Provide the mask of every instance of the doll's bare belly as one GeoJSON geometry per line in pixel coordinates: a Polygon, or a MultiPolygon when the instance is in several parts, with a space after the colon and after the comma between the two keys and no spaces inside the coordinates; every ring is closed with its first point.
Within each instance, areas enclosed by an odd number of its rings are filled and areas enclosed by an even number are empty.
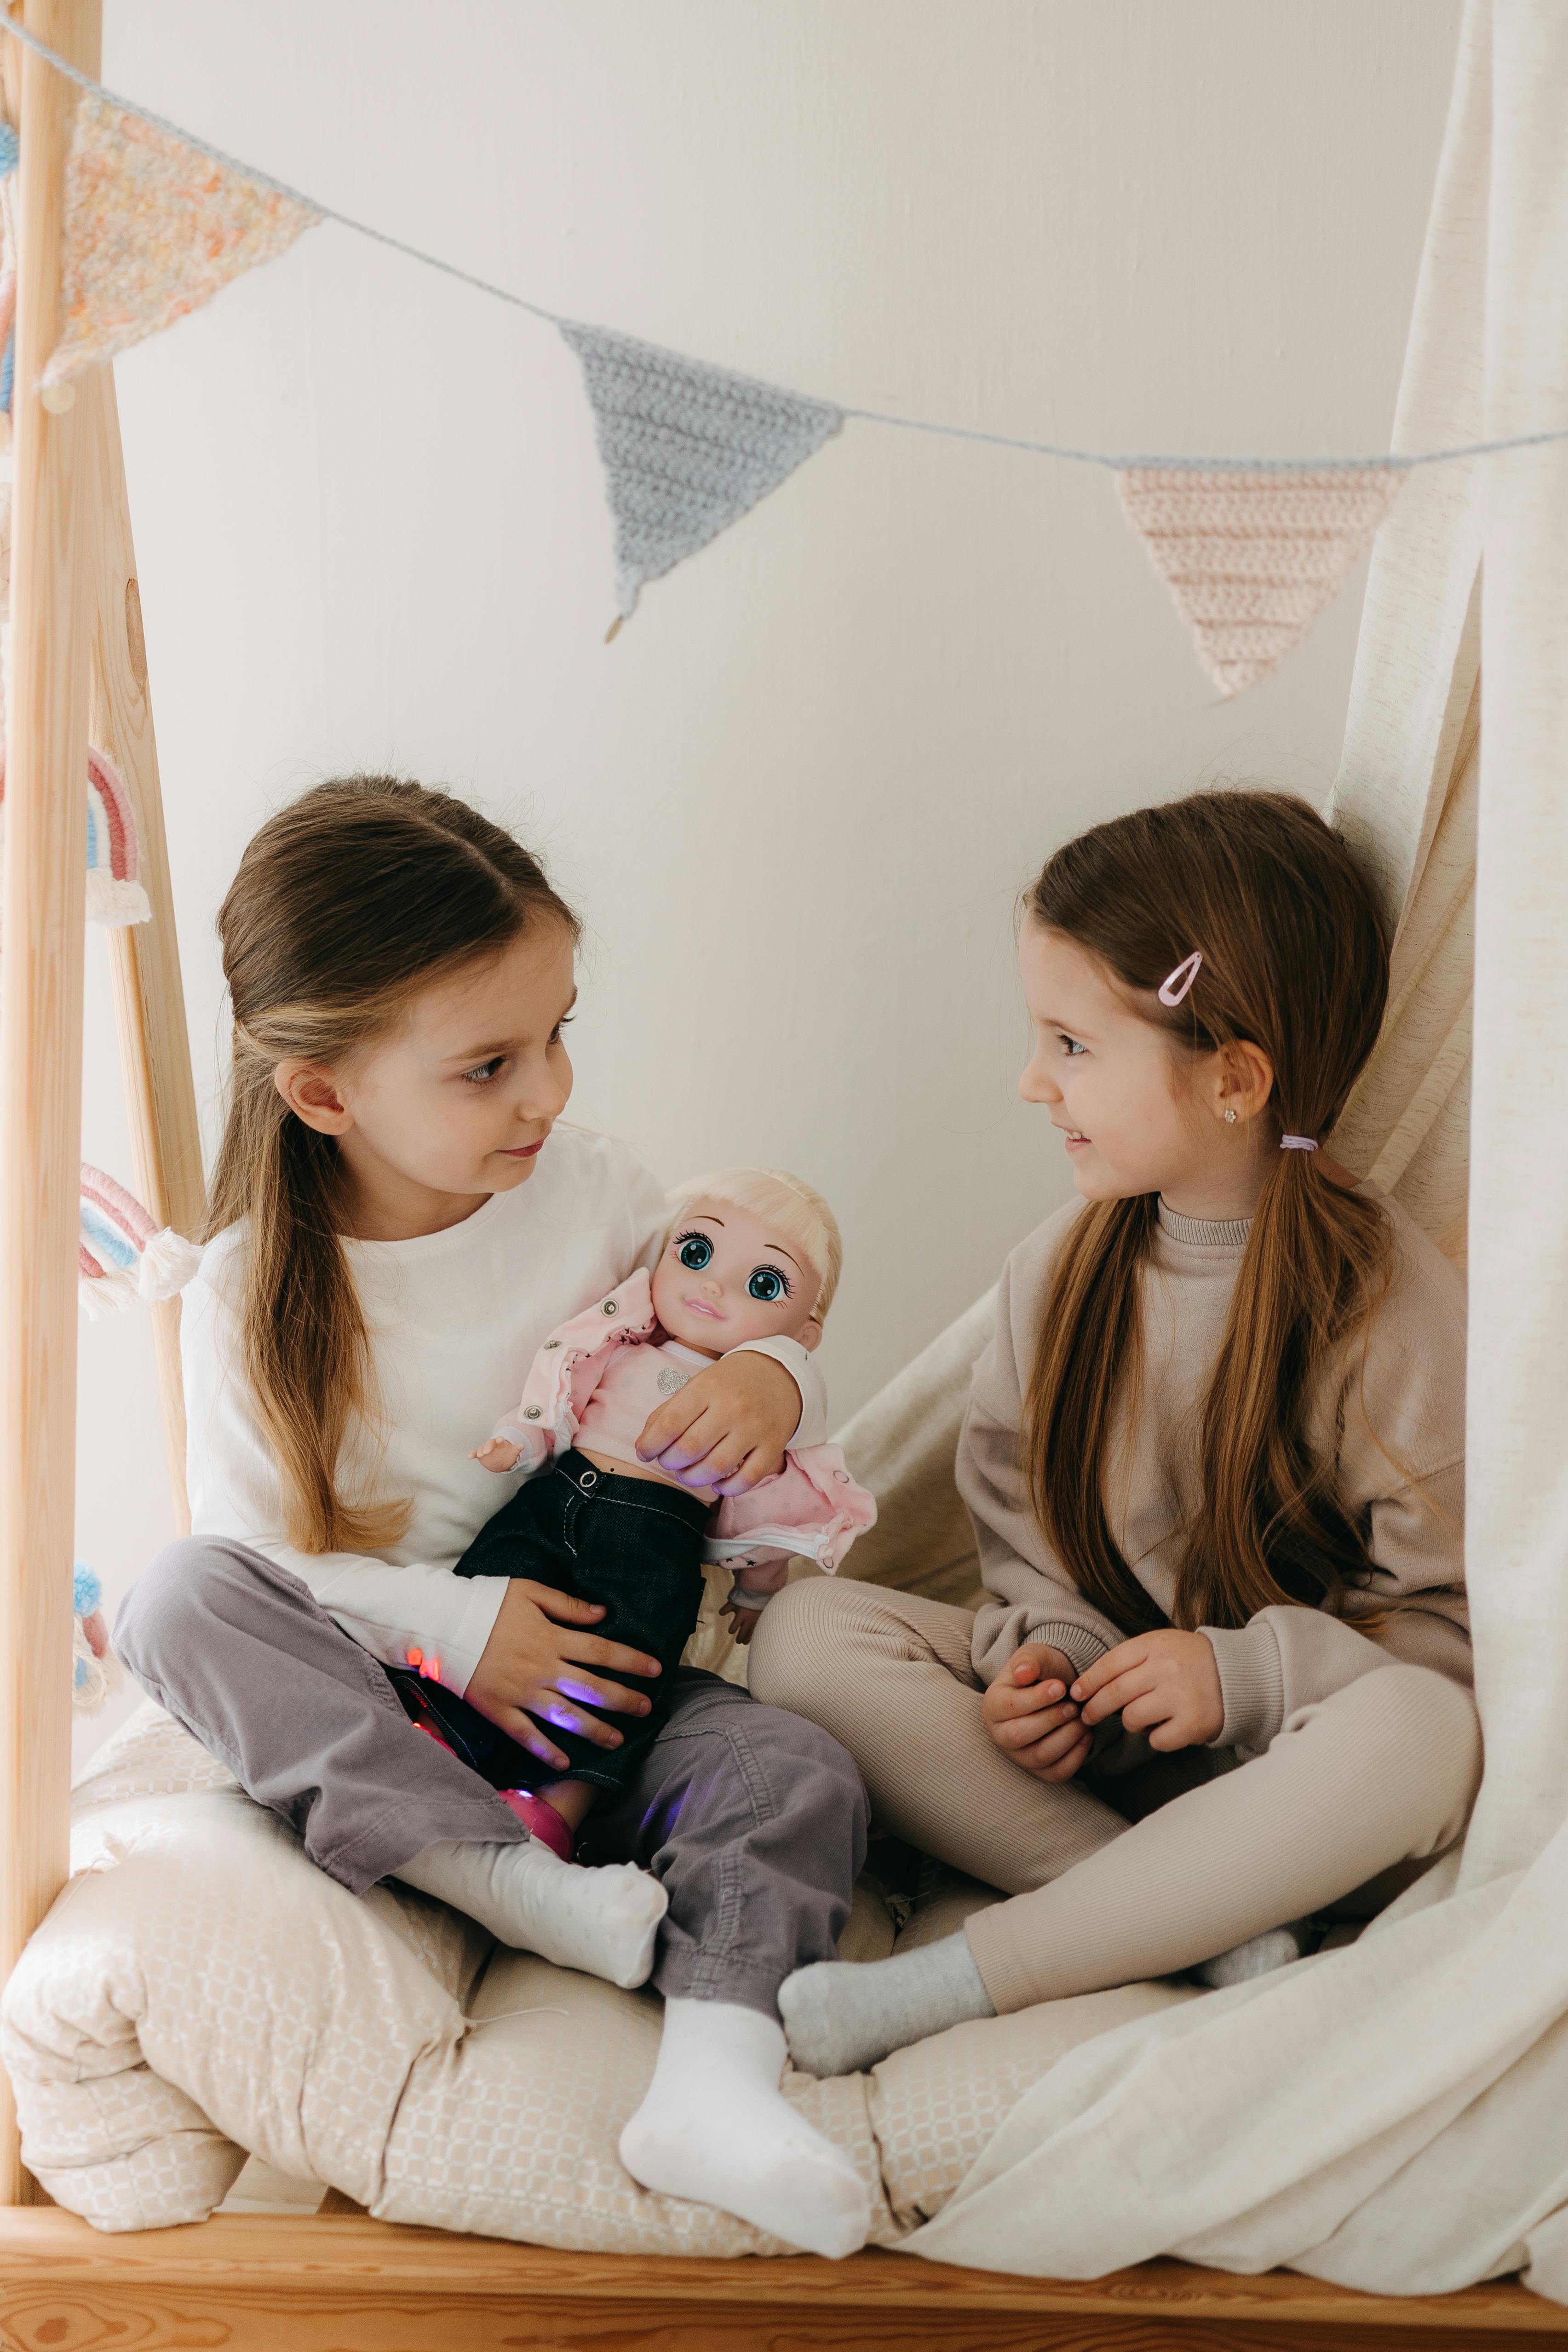
{"type": "Polygon", "coordinates": [[[611,1475],[663,1484],[710,1503],[719,1499],[716,1489],[691,1486],[656,1467],[639,1463],[633,1463],[597,1451],[579,1443],[574,1449],[598,1469],[611,1475]]]}

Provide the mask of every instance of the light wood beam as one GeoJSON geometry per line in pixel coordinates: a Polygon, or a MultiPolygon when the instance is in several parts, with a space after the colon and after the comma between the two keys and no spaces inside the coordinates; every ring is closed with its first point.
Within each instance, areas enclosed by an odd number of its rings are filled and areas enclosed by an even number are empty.
{"type": "Polygon", "coordinates": [[[1568,2345],[1568,2311],[1503,2280],[1444,2296],[1380,2297],[1284,2273],[1241,2277],[1163,2260],[1084,2283],[1023,2278],[935,2265],[907,2254],[872,2250],[835,2264],[806,2256],[721,2260],[566,2252],[354,2219],[216,2218],[193,2227],[100,2236],[74,2216],[57,2212],[0,2215],[0,2343],[10,2352],[71,2352],[71,2347],[227,2347],[236,2352],[1523,2352],[1527,2343],[1568,2345]]]}
{"type": "MultiPolygon", "coordinates": [[[[37,396],[38,375],[58,337],[63,176],[74,103],[71,86],[30,52],[23,63],[15,417],[12,656],[0,1013],[0,1979],[58,1890],[67,1873],[77,1337],[76,1276],[80,1119],[90,516],[79,464],[79,409],[49,415],[37,396]]],[[[100,0],[26,0],[26,27],[91,73],[99,69],[100,0]]],[[[16,2204],[26,2197],[8,2086],[0,2085],[0,2200],[16,2204]]]]}
{"type": "MultiPolygon", "coordinates": [[[[121,1066],[130,1132],[133,1188],[157,1223],[193,1237],[204,1206],[203,1168],[136,569],[112,372],[104,366],[80,384],[79,463],[99,526],[91,637],[91,740],[109,754],[124,782],[137,824],[142,880],[152,907],[151,923],[111,929],[108,939],[121,1066]]],[[[174,1298],[151,1308],[168,1470],[179,1532],[189,1532],[184,1454],[185,1430],[179,1354],[179,1301],[174,1298]]]]}

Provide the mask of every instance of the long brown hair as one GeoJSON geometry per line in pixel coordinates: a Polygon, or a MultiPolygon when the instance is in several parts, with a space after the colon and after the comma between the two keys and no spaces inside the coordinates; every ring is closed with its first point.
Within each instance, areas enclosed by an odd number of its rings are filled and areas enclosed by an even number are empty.
{"type": "MultiPolygon", "coordinates": [[[[1168,1034],[1177,1064],[1238,1041],[1256,1043],[1272,1060],[1275,1084],[1265,1113],[1277,1132],[1327,1139],[1374,1044],[1387,998],[1388,947],[1371,894],[1342,841],[1306,803],[1279,793],[1238,790],[1203,793],[1097,825],[1054,854],[1026,899],[1026,918],[1087,950],[1168,1034]],[[1158,986],[1196,949],[1204,959],[1190,993],[1174,1008],[1159,1003],[1158,986]]],[[[1233,1627],[1279,1601],[1342,1609],[1347,1586],[1363,1582],[1370,1563],[1361,1531],[1338,1494],[1332,1464],[1314,1458],[1310,1431],[1327,1381],[1342,1367],[1336,1408],[1342,1414],[1350,1362],[1390,1279],[1391,1230],[1376,1204],[1328,1177],[1313,1151],[1276,1152],[1253,1218],[1200,1422],[1201,1498],[1184,1533],[1171,1622],[1233,1627]]],[[[1023,1433],[1032,1501],[1042,1528],[1084,1593],[1130,1633],[1166,1622],[1114,1541],[1105,1507],[1108,1445],[1118,1400],[1137,1397],[1142,1276],[1157,1220],[1157,1194],[1090,1204],[1073,1223],[1058,1260],[1026,1397],[1023,1433]]]]}
{"type": "Polygon", "coordinates": [[[273,1081],[278,1064],[291,1057],[330,1066],[387,1030],[414,991],[474,960],[502,951],[522,930],[546,920],[578,927],[535,858],[502,829],[448,793],[386,777],[359,776],[321,783],[273,816],[250,841],[220,912],[217,925],[234,1018],[233,1067],[226,1125],[209,1189],[205,1237],[244,1221],[242,1358],[260,1421],[278,1457],[289,1538],[302,1550],[366,1549],[395,1540],[408,1522],[408,1500],[349,1503],[337,1492],[338,1458],[353,1417],[374,1420],[369,1344],[360,1301],[338,1234],[339,1147],[292,1113],[273,1081]]]}

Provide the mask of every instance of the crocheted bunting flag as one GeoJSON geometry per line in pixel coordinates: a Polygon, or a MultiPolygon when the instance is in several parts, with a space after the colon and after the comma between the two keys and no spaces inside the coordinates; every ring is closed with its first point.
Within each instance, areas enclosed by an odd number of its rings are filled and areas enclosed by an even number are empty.
{"type": "Polygon", "coordinates": [[[601,328],[563,320],[560,330],[580,361],[594,416],[615,530],[616,593],[620,621],[633,614],[643,583],[661,576],[740,519],[841,428],[844,413],[837,407],[601,328]]]}
{"type": "Polygon", "coordinates": [[[1399,467],[1202,471],[1170,467],[1124,469],[1117,477],[1122,507],[1192,635],[1200,663],[1226,698],[1235,697],[1263,679],[1299,644],[1338,591],[1389,510],[1405,476],[1399,467]]]}
{"type": "Polygon", "coordinates": [[[45,385],[61,383],[165,328],[209,300],[234,278],[282,253],[321,216],[314,208],[257,184],[175,137],[85,92],[79,97],[66,177],[62,299],[65,331],[43,373],[45,385]]]}

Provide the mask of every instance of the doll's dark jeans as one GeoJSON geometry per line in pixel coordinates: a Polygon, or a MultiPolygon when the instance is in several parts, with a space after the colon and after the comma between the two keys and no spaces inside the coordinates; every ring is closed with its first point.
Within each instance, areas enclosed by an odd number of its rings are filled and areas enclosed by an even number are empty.
{"type": "Polygon", "coordinates": [[[676,1669],[695,1625],[703,1596],[702,1544],[710,1506],[694,1495],[662,1484],[605,1473],[574,1449],[521,1486],[487,1524],[457,1564],[457,1575],[527,1579],[605,1607],[592,1629],[596,1635],[657,1657],[662,1673],[647,1679],[617,1670],[607,1677],[650,1698],[653,1711],[640,1717],[597,1706],[586,1709],[622,1734],[622,1746],[609,1749],[535,1713],[533,1719],[570,1761],[564,1773],[529,1754],[474,1708],[437,1684],[398,1670],[388,1670],[410,1717],[437,1728],[458,1755],[498,1788],[540,1789],[568,1776],[617,1792],[637,1776],[668,1717],[676,1669]]]}

